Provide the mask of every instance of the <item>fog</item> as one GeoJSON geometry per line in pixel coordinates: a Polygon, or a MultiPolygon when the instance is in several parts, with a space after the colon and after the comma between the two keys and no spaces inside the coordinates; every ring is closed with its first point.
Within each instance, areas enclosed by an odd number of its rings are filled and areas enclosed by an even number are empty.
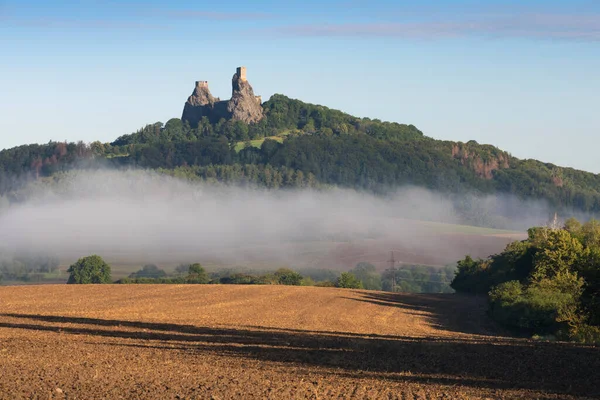
{"type": "Polygon", "coordinates": [[[450,199],[441,194],[413,187],[398,188],[385,197],[345,189],[315,190],[271,190],[191,183],[151,172],[133,171],[97,171],[68,174],[57,183],[31,186],[26,190],[27,200],[4,209],[0,217],[0,252],[7,254],[29,252],[54,254],[67,263],[89,254],[98,254],[113,262],[158,263],[200,262],[218,265],[275,266],[334,268],[352,268],[357,261],[369,261],[383,268],[391,250],[395,250],[400,261],[441,265],[469,253],[484,256],[502,249],[511,238],[519,238],[518,234],[501,236],[501,232],[478,231],[431,223],[467,224],[474,219],[499,222],[505,228],[522,232],[529,226],[546,223],[552,212],[544,203],[522,202],[513,197],[490,196],[486,197],[466,196],[450,199]],[[469,233],[498,234],[475,240],[469,233]],[[470,210],[465,217],[464,206],[470,210]]]}

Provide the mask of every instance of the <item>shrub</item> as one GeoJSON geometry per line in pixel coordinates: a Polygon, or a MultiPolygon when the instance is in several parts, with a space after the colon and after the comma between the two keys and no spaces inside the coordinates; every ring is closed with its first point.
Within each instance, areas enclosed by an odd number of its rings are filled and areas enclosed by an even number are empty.
{"type": "Polygon", "coordinates": [[[579,326],[573,327],[570,333],[570,338],[578,342],[588,344],[600,344],[600,327],[583,324],[579,326]]]}
{"type": "Polygon", "coordinates": [[[184,277],[177,277],[175,278],[124,278],[117,281],[114,283],[121,284],[183,284],[187,283],[184,277]]]}
{"type": "Polygon", "coordinates": [[[490,312],[492,317],[505,325],[533,333],[543,334],[556,333],[567,336],[571,326],[580,325],[578,309],[578,297],[577,292],[581,287],[577,278],[573,277],[569,283],[570,289],[565,284],[561,291],[555,281],[547,280],[536,282],[526,287],[517,281],[511,281],[500,284],[489,293],[490,305],[490,312]]]}
{"type": "Polygon", "coordinates": [[[79,259],[75,264],[71,265],[67,271],[70,275],[67,284],[94,284],[111,283],[111,268],[102,258],[96,255],[89,256],[79,259]]]}
{"type": "Polygon", "coordinates": [[[236,274],[231,274],[231,275],[220,278],[220,283],[225,284],[252,284],[256,283],[255,277],[252,276],[247,274],[241,273],[234,273],[236,274]]]}
{"type": "Polygon", "coordinates": [[[315,286],[320,287],[336,287],[336,283],[332,281],[326,280],[322,281],[320,281],[315,284],[315,286]]]}
{"type": "Polygon", "coordinates": [[[300,285],[303,286],[316,286],[316,282],[310,277],[304,277],[301,282],[300,285]]]}

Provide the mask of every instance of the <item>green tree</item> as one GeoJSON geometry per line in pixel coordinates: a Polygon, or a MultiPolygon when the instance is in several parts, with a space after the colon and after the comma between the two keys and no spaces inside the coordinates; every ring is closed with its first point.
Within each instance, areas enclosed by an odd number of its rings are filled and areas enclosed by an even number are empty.
{"type": "Polygon", "coordinates": [[[207,284],[210,280],[208,275],[203,267],[198,263],[194,263],[189,266],[188,271],[187,283],[203,284],[207,284]]]}
{"type": "Polygon", "coordinates": [[[381,290],[382,288],[381,275],[377,272],[376,267],[369,263],[365,262],[359,262],[350,272],[361,282],[364,289],[373,290],[381,290]]]}
{"type": "Polygon", "coordinates": [[[96,284],[111,283],[111,268],[99,255],[93,255],[79,259],[75,264],[71,265],[67,271],[70,273],[67,284],[96,284]]]}
{"type": "Polygon", "coordinates": [[[573,238],[568,231],[561,229],[546,229],[541,232],[541,238],[538,238],[537,252],[534,258],[534,269],[532,273],[532,278],[538,280],[549,278],[572,271],[581,258],[583,251],[583,246],[577,239],[573,238]]]}
{"type": "Polygon", "coordinates": [[[297,285],[295,286],[301,285],[303,279],[302,275],[297,272],[287,268],[281,268],[274,272],[274,275],[276,278],[278,284],[283,285],[297,285]]]}
{"type": "Polygon", "coordinates": [[[362,289],[362,282],[357,279],[352,273],[348,272],[343,272],[337,280],[335,286],[339,288],[362,289]]]}
{"type": "Polygon", "coordinates": [[[128,277],[133,278],[162,278],[167,275],[165,271],[161,269],[157,266],[153,264],[147,264],[140,270],[134,273],[133,273],[128,277]]]}
{"type": "Polygon", "coordinates": [[[483,260],[479,259],[475,260],[470,256],[468,255],[462,260],[458,261],[456,273],[455,277],[450,285],[452,288],[458,292],[469,293],[485,293],[489,288],[486,270],[487,260],[483,260]]]}

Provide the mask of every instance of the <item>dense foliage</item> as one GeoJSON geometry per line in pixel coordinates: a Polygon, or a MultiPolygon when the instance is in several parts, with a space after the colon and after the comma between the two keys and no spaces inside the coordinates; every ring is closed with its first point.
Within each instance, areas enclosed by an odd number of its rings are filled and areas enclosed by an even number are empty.
{"type": "Polygon", "coordinates": [[[491,316],[504,324],[534,333],[549,334],[575,338],[585,341],[594,341],[600,339],[600,266],[600,224],[595,219],[583,224],[574,219],[569,219],[562,228],[554,227],[530,228],[527,240],[512,243],[501,253],[484,260],[475,260],[468,256],[459,262],[456,276],[451,285],[458,292],[489,295],[491,316]]]}
{"type": "Polygon", "coordinates": [[[94,284],[111,283],[111,268],[102,258],[97,255],[93,255],[79,259],[75,264],[71,265],[67,271],[70,275],[67,284],[94,284]]]}

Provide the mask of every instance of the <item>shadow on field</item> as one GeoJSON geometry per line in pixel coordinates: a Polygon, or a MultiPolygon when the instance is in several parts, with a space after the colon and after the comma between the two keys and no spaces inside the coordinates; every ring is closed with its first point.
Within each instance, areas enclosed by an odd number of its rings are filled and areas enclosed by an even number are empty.
{"type": "Polygon", "coordinates": [[[514,336],[491,320],[486,314],[487,300],[483,297],[455,294],[412,294],[380,292],[362,292],[360,299],[348,297],[344,297],[349,300],[369,303],[384,306],[398,307],[416,313],[422,314],[432,327],[442,330],[463,333],[490,336],[514,336]]]}
{"type": "Polygon", "coordinates": [[[234,357],[249,358],[267,362],[287,363],[334,369],[322,373],[359,378],[364,377],[411,382],[465,386],[494,389],[526,389],[544,392],[550,395],[600,396],[600,348],[563,343],[532,342],[523,340],[485,339],[449,339],[415,338],[395,336],[363,336],[355,334],[262,328],[226,329],[164,323],[24,314],[0,314],[0,327],[5,328],[56,332],[62,334],[87,335],[121,339],[130,339],[134,341],[113,340],[97,345],[122,346],[142,349],[155,348],[167,351],[184,351],[188,356],[197,352],[234,357]]]}

